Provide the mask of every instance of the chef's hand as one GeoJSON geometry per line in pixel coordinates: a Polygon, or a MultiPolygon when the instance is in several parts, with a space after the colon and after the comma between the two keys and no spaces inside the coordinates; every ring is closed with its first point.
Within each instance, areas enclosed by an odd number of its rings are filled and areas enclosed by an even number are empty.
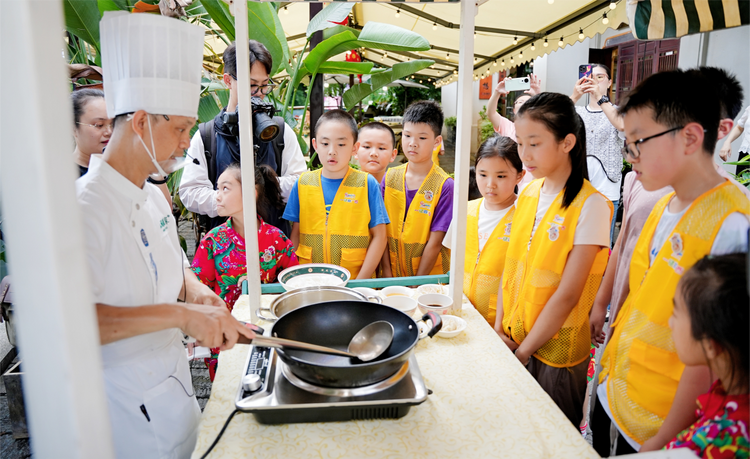
{"type": "Polygon", "coordinates": [[[235,319],[226,307],[217,307],[210,305],[183,303],[178,305],[183,308],[183,317],[181,329],[186,334],[195,338],[198,345],[211,348],[218,347],[222,350],[231,349],[242,335],[251,340],[255,337],[254,332],[235,319]]]}
{"type": "Polygon", "coordinates": [[[207,286],[203,284],[199,284],[188,290],[188,294],[186,300],[187,303],[198,304],[203,305],[222,306],[226,309],[226,303],[213,291],[207,286]]]}

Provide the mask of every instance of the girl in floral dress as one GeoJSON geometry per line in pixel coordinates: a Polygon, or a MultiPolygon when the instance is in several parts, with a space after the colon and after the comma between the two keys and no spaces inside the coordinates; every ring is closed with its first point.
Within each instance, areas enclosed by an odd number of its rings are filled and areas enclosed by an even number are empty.
{"type": "MultiPolygon", "coordinates": [[[[241,293],[241,284],[247,275],[242,196],[241,173],[239,164],[232,164],[222,173],[217,182],[217,211],[219,215],[229,217],[225,223],[215,228],[205,235],[200,244],[193,259],[192,268],[199,280],[213,289],[225,302],[230,312],[241,293]]],[[[299,263],[290,240],[277,228],[264,222],[264,217],[272,206],[283,211],[283,204],[276,174],[270,167],[263,165],[256,167],[256,201],[258,216],[258,240],[261,283],[275,283],[278,275],[282,270],[299,263]]],[[[211,357],[206,360],[212,382],[214,380],[219,349],[211,348],[211,357]]]]}
{"type": "Polygon", "coordinates": [[[697,398],[697,407],[694,418],[684,420],[684,425],[692,424],[666,445],[665,449],[688,448],[699,457],[710,459],[737,458],[748,458],[750,454],[750,439],[748,435],[748,418],[750,414],[748,399],[749,355],[749,339],[747,329],[750,302],[747,287],[747,255],[742,253],[718,256],[707,256],[696,263],[680,280],[675,294],[673,314],[669,321],[678,358],[687,366],[696,365],[708,366],[713,377],[717,378],[711,386],[710,392],[697,398]]]}

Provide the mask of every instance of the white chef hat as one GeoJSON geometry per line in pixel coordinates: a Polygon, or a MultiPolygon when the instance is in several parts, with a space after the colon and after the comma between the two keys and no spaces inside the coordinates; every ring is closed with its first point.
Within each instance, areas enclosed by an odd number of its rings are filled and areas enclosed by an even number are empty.
{"type": "Polygon", "coordinates": [[[204,29],[179,20],[153,14],[116,12],[105,12],[100,24],[101,47],[105,97],[108,117],[143,110],[152,114],[157,114],[196,117],[199,103],[203,52],[204,29]]]}

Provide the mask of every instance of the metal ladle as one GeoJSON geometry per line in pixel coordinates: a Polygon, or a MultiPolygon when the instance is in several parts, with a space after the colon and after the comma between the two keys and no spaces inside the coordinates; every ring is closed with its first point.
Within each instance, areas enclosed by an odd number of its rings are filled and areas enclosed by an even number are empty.
{"type": "Polygon", "coordinates": [[[356,333],[350,342],[347,351],[287,339],[257,335],[252,341],[241,335],[238,344],[253,344],[258,346],[280,348],[290,348],[355,358],[365,362],[373,360],[387,350],[390,345],[394,335],[394,328],[388,321],[377,321],[366,326],[356,333]]]}

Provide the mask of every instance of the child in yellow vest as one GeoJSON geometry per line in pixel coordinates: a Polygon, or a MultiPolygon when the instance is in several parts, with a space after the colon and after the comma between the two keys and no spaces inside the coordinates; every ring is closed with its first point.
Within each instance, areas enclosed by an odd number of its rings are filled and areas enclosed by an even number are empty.
{"type": "MultiPolygon", "coordinates": [[[[483,197],[469,202],[468,207],[466,245],[466,256],[464,270],[464,292],[475,307],[491,326],[495,325],[497,298],[507,249],[510,241],[511,225],[515,207],[517,185],[521,182],[525,174],[522,161],[519,156],[516,142],[508,137],[494,136],[488,139],[480,146],[475,162],[477,186],[483,197]]],[[[443,241],[444,246],[450,249],[454,226],[452,221],[443,241]]]]}
{"type": "Polygon", "coordinates": [[[381,260],[386,245],[386,232],[385,225],[389,222],[377,181],[368,174],[351,168],[348,163],[359,147],[357,126],[353,116],[342,110],[332,110],[323,114],[316,124],[315,135],[312,141],[322,163],[322,169],[303,173],[291,191],[283,217],[293,223],[291,238],[296,250],[300,263],[329,263],[341,266],[349,270],[353,279],[371,278],[381,260]]]}
{"type": "Polygon", "coordinates": [[[519,110],[515,123],[519,154],[528,171],[540,179],[532,181],[521,193],[517,201],[510,241],[506,256],[500,298],[498,302],[495,330],[517,357],[575,426],[580,424],[587,382],[590,342],[588,315],[607,263],[612,203],[596,190],[587,179],[585,127],[570,98],[557,93],[542,93],[531,98],[519,110]]]}
{"type": "Polygon", "coordinates": [[[381,182],[390,163],[394,161],[398,153],[396,146],[396,139],[393,130],[386,124],[379,122],[372,122],[362,126],[359,130],[359,148],[356,155],[361,170],[367,172],[375,178],[378,184],[381,182]]]}
{"type": "Polygon", "coordinates": [[[632,254],[629,273],[630,284],[628,296],[611,327],[612,334],[602,357],[602,369],[597,390],[597,402],[591,424],[594,437],[609,431],[609,423],[600,422],[602,418],[614,421],[622,438],[618,443],[627,445],[631,451],[648,451],[661,448],[687,426],[683,421],[693,414],[695,397],[708,391],[711,382],[708,369],[703,366],[685,367],[679,360],[668,326],[676,287],[684,272],[705,255],[727,253],[746,249],[750,202],[739,189],[717,173],[712,158],[721,119],[721,95],[715,83],[699,72],[676,70],[652,75],[631,92],[625,104],[619,108],[625,124],[626,143],[623,152],[632,163],[638,179],[647,192],[670,186],[675,190],[658,201],[645,223],[632,254]],[[684,97],[696,86],[709,91],[699,98],[684,97]]]}
{"type": "Polygon", "coordinates": [[[445,234],[448,229],[452,215],[453,191],[453,179],[432,161],[432,152],[442,141],[441,133],[443,122],[443,113],[439,105],[431,101],[419,101],[411,104],[405,112],[402,136],[402,148],[409,163],[388,170],[381,184],[385,204],[391,223],[387,225],[388,245],[382,261],[383,275],[387,277],[399,277],[445,273],[449,270],[450,260],[449,250],[441,245],[445,234]]]}

